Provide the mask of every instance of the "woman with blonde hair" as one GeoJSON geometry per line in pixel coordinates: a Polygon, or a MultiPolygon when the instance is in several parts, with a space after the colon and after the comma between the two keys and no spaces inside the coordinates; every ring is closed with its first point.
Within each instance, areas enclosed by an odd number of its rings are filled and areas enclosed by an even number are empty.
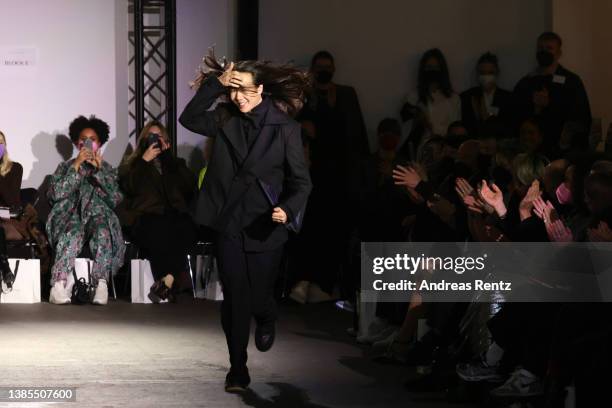
{"type": "Polygon", "coordinates": [[[122,212],[122,224],[129,229],[130,236],[136,245],[146,253],[147,258],[150,262],[155,281],[148,296],[155,304],[163,300],[172,300],[177,287],[174,283],[176,277],[183,275],[187,272],[187,254],[196,240],[196,228],[189,213],[189,202],[196,196],[197,182],[195,175],[188,169],[184,160],[173,156],[170,147],[170,140],[166,129],[160,122],[154,121],[147,124],[140,133],[134,152],[119,169],[119,183],[125,195],[125,207],[122,212]]]}
{"type": "Polygon", "coordinates": [[[12,161],[9,157],[7,150],[7,144],[5,135],[0,130],[0,207],[11,207],[13,208],[21,206],[20,197],[20,192],[23,173],[23,167],[18,163],[12,161]]]}
{"type": "MultiPolygon", "coordinates": [[[[7,207],[11,209],[17,208],[21,206],[20,194],[23,172],[22,166],[18,163],[10,160],[7,150],[6,136],[0,130],[0,207],[7,207]]],[[[7,258],[6,240],[19,240],[23,238],[14,225],[14,220],[1,218],[0,221],[1,228],[0,229],[0,270],[2,274],[2,281],[7,287],[11,287],[14,277],[10,269],[7,258]]]]}

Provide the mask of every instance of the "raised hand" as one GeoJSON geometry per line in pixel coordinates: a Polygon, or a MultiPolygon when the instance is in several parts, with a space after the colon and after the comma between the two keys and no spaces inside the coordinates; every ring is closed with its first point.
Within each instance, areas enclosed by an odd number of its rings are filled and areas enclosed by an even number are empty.
{"type": "Polygon", "coordinates": [[[150,145],[144,153],[142,157],[146,162],[149,162],[157,158],[162,151],[158,143],[157,143],[150,145]]]}
{"type": "Polygon", "coordinates": [[[241,79],[238,74],[234,70],[234,64],[235,63],[231,62],[228,67],[219,78],[218,78],[222,85],[226,87],[235,88],[240,88],[243,84],[241,79]]]}
{"type": "Polygon", "coordinates": [[[589,241],[594,242],[612,242],[612,231],[608,225],[605,221],[601,221],[596,228],[590,228],[587,230],[587,234],[589,241]]]}
{"type": "Polygon", "coordinates": [[[404,167],[399,164],[393,171],[392,177],[393,177],[395,185],[400,185],[408,187],[414,189],[422,180],[422,179],[418,172],[411,166],[404,167]]]}
{"type": "Polygon", "coordinates": [[[474,190],[474,188],[470,185],[468,181],[463,178],[457,178],[455,184],[455,190],[461,198],[461,199],[465,201],[465,197],[473,194],[474,190]]]}
{"type": "Polygon", "coordinates": [[[557,213],[554,207],[550,201],[545,202],[541,197],[537,197],[533,202],[534,208],[534,212],[538,217],[542,219],[545,224],[548,224],[555,221],[559,218],[557,213]]]}
{"type": "Polygon", "coordinates": [[[573,235],[571,231],[560,218],[556,220],[546,224],[546,230],[550,241],[555,242],[573,242],[573,235]]]}
{"type": "Polygon", "coordinates": [[[484,200],[484,202],[491,206],[500,217],[505,216],[507,210],[503,201],[503,194],[496,184],[492,184],[490,188],[486,181],[482,180],[481,186],[479,192],[480,197],[484,200]]]}
{"type": "Polygon", "coordinates": [[[98,151],[94,153],[94,157],[92,161],[90,163],[96,167],[98,169],[100,169],[102,165],[103,161],[103,158],[101,153],[98,149],[98,151]]]}
{"type": "Polygon", "coordinates": [[[74,169],[77,171],[79,170],[81,165],[85,162],[90,162],[92,161],[94,157],[93,152],[89,149],[85,148],[81,148],[73,164],[74,169]]]}
{"type": "Polygon", "coordinates": [[[541,196],[540,184],[538,180],[534,180],[528,190],[525,196],[522,200],[519,205],[519,210],[520,220],[523,221],[531,216],[531,212],[534,208],[534,201],[541,196]]]}
{"type": "Polygon", "coordinates": [[[476,192],[474,188],[470,185],[468,181],[463,178],[457,178],[455,185],[455,190],[462,200],[464,204],[467,208],[470,211],[481,214],[486,213],[491,214],[495,211],[494,208],[489,205],[481,198],[475,194],[476,192]]]}

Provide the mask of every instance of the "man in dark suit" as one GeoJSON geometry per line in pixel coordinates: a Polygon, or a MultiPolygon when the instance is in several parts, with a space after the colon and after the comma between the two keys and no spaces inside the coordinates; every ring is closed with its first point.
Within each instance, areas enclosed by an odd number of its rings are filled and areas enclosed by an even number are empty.
{"type": "MultiPolygon", "coordinates": [[[[311,183],[303,152],[300,127],[287,113],[294,113],[300,108],[303,90],[307,83],[305,75],[292,68],[254,61],[245,61],[232,64],[217,75],[208,74],[179,119],[180,123],[191,131],[215,138],[212,154],[200,193],[196,214],[196,221],[217,231],[217,256],[224,297],[221,309],[222,324],[229,349],[231,368],[226,378],[226,392],[243,392],[251,381],[246,365],[251,316],[256,322],[255,342],[259,351],[268,351],[274,342],[276,314],[273,289],[279,268],[284,244],[288,237],[288,227],[298,230],[306,201],[311,189],[311,183]],[[229,91],[230,103],[219,104],[214,110],[209,110],[218,97],[229,91]]],[[[212,67],[220,71],[221,65],[208,59],[212,67]]]]}

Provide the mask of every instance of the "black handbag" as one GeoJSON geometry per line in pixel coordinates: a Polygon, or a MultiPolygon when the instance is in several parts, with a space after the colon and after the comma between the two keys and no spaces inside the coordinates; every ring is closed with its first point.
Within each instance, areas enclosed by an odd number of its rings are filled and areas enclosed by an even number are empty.
{"type": "MultiPolygon", "coordinates": [[[[12,291],[12,287],[15,280],[16,280],[20,263],[21,262],[17,258],[14,272],[10,271],[10,267],[7,268],[10,273],[11,277],[4,276],[4,272],[0,282],[0,293],[8,293],[12,291]],[[6,291],[4,290],[6,286],[6,291]]],[[[8,264],[8,259],[5,259],[7,266],[8,264]]]]}
{"type": "Polygon", "coordinates": [[[95,289],[91,283],[91,277],[90,264],[91,263],[87,262],[88,276],[88,281],[85,280],[85,278],[79,278],[77,277],[75,269],[73,269],[73,275],[75,283],[72,289],[71,304],[87,304],[91,302],[95,294],[95,289]]]}

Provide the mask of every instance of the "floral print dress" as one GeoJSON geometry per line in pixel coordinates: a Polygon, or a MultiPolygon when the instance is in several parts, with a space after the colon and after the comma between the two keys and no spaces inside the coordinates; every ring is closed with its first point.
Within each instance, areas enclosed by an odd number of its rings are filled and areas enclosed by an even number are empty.
{"type": "Polygon", "coordinates": [[[74,159],[60,164],[51,179],[48,195],[52,208],[46,226],[51,247],[55,249],[55,261],[52,268],[51,285],[60,280],[65,280],[73,272],[75,260],[86,243],[88,243],[94,262],[92,270],[92,281],[95,286],[100,278],[106,280],[123,265],[125,247],[119,220],[113,210],[124,199],[117,184],[117,170],[104,161],[98,171],[82,165],[77,173],[73,166],[74,159]]]}

